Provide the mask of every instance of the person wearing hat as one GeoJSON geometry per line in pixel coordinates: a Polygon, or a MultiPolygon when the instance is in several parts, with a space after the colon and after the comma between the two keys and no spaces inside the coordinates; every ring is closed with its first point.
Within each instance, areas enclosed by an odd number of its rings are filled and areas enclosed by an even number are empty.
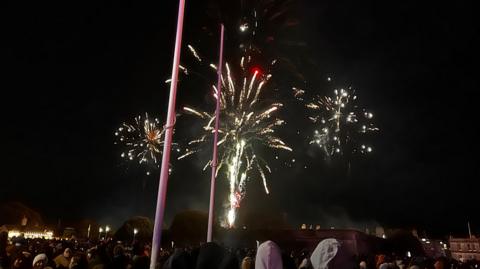
{"type": "Polygon", "coordinates": [[[70,248],[66,248],[63,253],[63,254],[58,255],[54,260],[55,264],[56,264],[56,268],[69,268],[70,262],[72,256],[72,252],[70,248]]]}
{"type": "Polygon", "coordinates": [[[33,260],[33,269],[52,269],[51,267],[47,266],[48,260],[46,254],[42,253],[37,255],[36,255],[34,259],[33,260]]]}

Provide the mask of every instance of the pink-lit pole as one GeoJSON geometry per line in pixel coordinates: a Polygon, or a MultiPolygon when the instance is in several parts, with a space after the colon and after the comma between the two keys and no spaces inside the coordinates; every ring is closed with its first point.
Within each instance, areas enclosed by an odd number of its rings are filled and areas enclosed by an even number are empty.
{"type": "Polygon", "coordinates": [[[183,23],[185,0],[180,0],[179,5],[177,26],[175,47],[170,88],[170,92],[167,117],[165,128],[165,136],[162,159],[156,208],[154,228],[152,243],[152,248],[150,264],[150,269],[156,269],[157,259],[161,243],[161,237],[163,220],[164,216],[166,195],[169,172],[169,164],[172,140],[173,130],[175,122],[175,106],[178,76],[181,47],[183,23]]]}
{"type": "Polygon", "coordinates": [[[225,25],[221,24],[220,35],[220,46],[219,59],[217,69],[217,96],[216,100],[215,123],[214,135],[213,152],[211,178],[210,202],[209,205],[208,229],[207,234],[207,243],[212,241],[213,230],[212,232],[213,225],[214,213],[215,191],[216,172],[217,164],[217,147],[218,139],[219,117],[220,111],[221,89],[221,84],[223,51],[224,31],[224,26],[225,25]]]}

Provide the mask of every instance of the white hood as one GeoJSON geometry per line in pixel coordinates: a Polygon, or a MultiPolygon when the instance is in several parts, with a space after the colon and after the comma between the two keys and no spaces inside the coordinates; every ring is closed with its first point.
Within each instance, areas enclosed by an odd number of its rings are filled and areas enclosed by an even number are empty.
{"type": "Polygon", "coordinates": [[[267,241],[258,246],[255,262],[255,269],[283,269],[281,254],[279,247],[272,241],[267,241]]]}
{"type": "Polygon", "coordinates": [[[311,255],[310,260],[314,269],[328,269],[328,263],[334,258],[337,253],[339,246],[340,248],[340,243],[336,239],[331,238],[325,239],[320,242],[315,249],[311,255]]]}

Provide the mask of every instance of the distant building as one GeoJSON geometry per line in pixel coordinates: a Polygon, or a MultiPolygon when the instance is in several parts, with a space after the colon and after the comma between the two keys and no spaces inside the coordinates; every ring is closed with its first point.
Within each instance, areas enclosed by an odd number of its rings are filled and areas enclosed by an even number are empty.
{"type": "Polygon", "coordinates": [[[423,250],[424,250],[426,256],[429,257],[433,258],[444,257],[449,256],[447,255],[448,249],[448,247],[445,241],[431,239],[425,238],[421,238],[420,242],[421,242],[423,250]]]}
{"type": "Polygon", "coordinates": [[[49,239],[53,239],[54,235],[53,236],[53,231],[49,229],[46,227],[29,227],[14,225],[6,225],[4,226],[8,232],[8,237],[9,239],[17,237],[22,237],[28,239],[40,238],[49,239]]]}
{"type": "Polygon", "coordinates": [[[480,261],[480,239],[472,236],[471,238],[455,238],[451,237],[449,240],[450,250],[452,258],[463,261],[470,260],[474,259],[480,261]]]}

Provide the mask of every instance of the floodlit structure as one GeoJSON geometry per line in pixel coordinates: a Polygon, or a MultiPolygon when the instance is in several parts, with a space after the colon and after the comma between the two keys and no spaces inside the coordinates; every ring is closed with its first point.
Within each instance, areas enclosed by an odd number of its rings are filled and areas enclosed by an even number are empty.
{"type": "Polygon", "coordinates": [[[449,239],[450,250],[452,258],[462,261],[472,260],[474,259],[480,261],[480,239],[473,236],[469,238],[453,238],[453,237],[449,239]]]}
{"type": "Polygon", "coordinates": [[[23,237],[27,239],[34,239],[38,238],[49,239],[53,239],[53,231],[47,230],[39,231],[41,230],[28,230],[24,231],[16,230],[9,230],[8,233],[8,238],[10,239],[16,237],[23,237]]]}

